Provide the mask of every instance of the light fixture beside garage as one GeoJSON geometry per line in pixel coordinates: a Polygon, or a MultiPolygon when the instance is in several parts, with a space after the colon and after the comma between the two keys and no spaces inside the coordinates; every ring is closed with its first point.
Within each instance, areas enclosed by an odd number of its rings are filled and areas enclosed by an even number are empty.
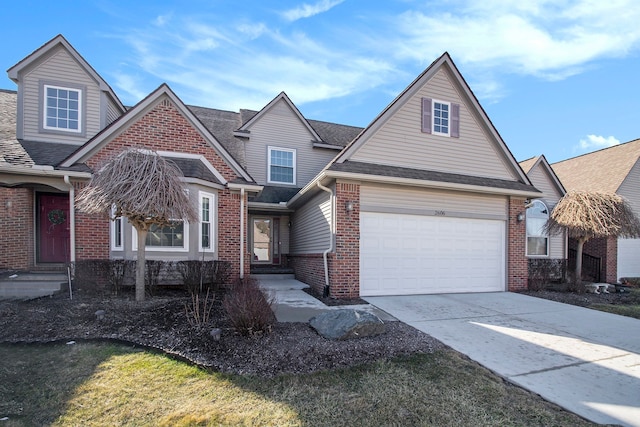
{"type": "Polygon", "coordinates": [[[345,206],[345,210],[348,212],[352,212],[354,209],[354,205],[353,201],[346,201],[345,206]]]}

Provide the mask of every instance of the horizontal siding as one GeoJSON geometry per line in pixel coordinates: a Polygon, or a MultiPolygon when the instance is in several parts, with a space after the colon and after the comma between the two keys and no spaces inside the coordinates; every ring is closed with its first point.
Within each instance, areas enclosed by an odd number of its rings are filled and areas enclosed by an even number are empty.
{"type": "MultiPolygon", "coordinates": [[[[532,169],[527,174],[534,186],[543,193],[543,197],[540,198],[546,205],[551,213],[562,196],[560,192],[553,182],[553,178],[545,168],[539,164],[532,169]]],[[[564,234],[560,235],[554,235],[550,236],[549,247],[549,258],[555,258],[562,259],[566,258],[566,247],[564,234]]]]}
{"type": "Polygon", "coordinates": [[[640,158],[631,169],[629,173],[621,185],[617,192],[618,194],[627,199],[637,216],[640,217],[640,158]]]}
{"type": "Polygon", "coordinates": [[[313,148],[312,135],[285,101],[279,101],[250,128],[251,135],[246,147],[247,170],[260,185],[267,185],[267,158],[268,146],[292,149],[296,149],[296,187],[303,187],[324,167],[335,157],[336,152],[332,150],[313,148]]]}
{"type": "Polygon", "coordinates": [[[46,60],[39,64],[24,77],[22,81],[24,97],[23,101],[24,111],[23,129],[25,139],[82,144],[96,134],[100,129],[100,90],[96,83],[61,46],[46,60]],[[72,134],[68,134],[39,133],[39,111],[43,102],[40,98],[39,85],[41,80],[56,82],[62,84],[70,84],[85,85],[87,93],[83,95],[85,101],[84,110],[84,117],[85,137],[80,137],[72,134]]]}
{"type": "Polygon", "coordinates": [[[513,180],[517,178],[500,147],[491,139],[476,120],[451,82],[447,71],[441,70],[404,105],[353,155],[352,160],[396,166],[513,180]],[[426,97],[460,104],[460,138],[453,138],[421,133],[421,97],[426,97]]]}
{"type": "Polygon", "coordinates": [[[360,191],[360,210],[363,211],[411,214],[493,219],[507,219],[507,198],[502,196],[492,196],[476,193],[452,192],[437,190],[406,188],[400,188],[396,186],[376,186],[362,185],[360,191]]]}
{"type": "Polygon", "coordinates": [[[295,212],[292,219],[291,236],[291,243],[290,248],[291,254],[299,254],[320,253],[329,248],[331,235],[330,226],[330,216],[331,214],[329,194],[323,191],[314,197],[307,203],[295,212]]]}
{"type": "Polygon", "coordinates": [[[107,115],[106,119],[107,121],[106,125],[107,125],[111,123],[121,116],[120,115],[119,108],[118,108],[113,101],[109,100],[107,102],[107,115]]]}
{"type": "Polygon", "coordinates": [[[287,216],[281,216],[280,219],[280,249],[282,254],[288,254],[290,251],[290,229],[289,224],[290,218],[287,216]]]}

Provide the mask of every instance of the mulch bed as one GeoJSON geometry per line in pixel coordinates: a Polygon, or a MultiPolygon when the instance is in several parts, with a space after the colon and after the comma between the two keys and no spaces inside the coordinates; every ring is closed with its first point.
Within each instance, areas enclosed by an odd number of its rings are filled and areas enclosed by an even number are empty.
{"type": "Polygon", "coordinates": [[[159,350],[216,371],[239,374],[270,376],[286,373],[310,373],[316,371],[348,367],[378,360],[416,353],[429,353],[444,346],[439,341],[401,322],[386,322],[386,332],[381,335],[342,341],[329,340],[321,336],[306,323],[275,323],[271,333],[247,337],[235,333],[222,307],[223,291],[217,292],[209,323],[202,327],[192,326],[188,320],[185,307],[192,302],[186,291],[164,291],[142,302],[135,302],[133,292],[117,296],[97,295],[77,290],[70,301],[68,294],[62,293],[49,297],[25,301],[8,300],[0,301],[0,343],[35,343],[89,340],[113,340],[159,350]],[[214,328],[221,328],[221,340],[215,341],[209,333],[214,328]],[[95,312],[104,309],[104,320],[98,320],[95,312]]]}

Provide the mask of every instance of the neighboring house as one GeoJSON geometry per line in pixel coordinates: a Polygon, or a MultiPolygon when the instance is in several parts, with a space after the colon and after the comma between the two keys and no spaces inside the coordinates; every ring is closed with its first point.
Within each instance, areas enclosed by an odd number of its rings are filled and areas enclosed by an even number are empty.
{"type": "MultiPolygon", "coordinates": [[[[540,267],[542,262],[547,263],[549,270],[560,270],[560,262],[564,262],[568,257],[567,239],[566,234],[558,235],[549,235],[545,231],[544,227],[553,209],[566,192],[562,184],[543,154],[520,162],[520,165],[536,188],[542,192],[540,198],[533,199],[528,202],[525,216],[526,224],[526,252],[530,266],[536,265],[540,267]]],[[[555,271],[556,278],[561,278],[561,271],[555,271]]]]}
{"type": "Polygon", "coordinates": [[[267,267],[290,267],[299,279],[335,297],[369,295],[520,290],[527,288],[527,269],[525,221],[519,221],[528,201],[550,197],[536,189],[514,158],[447,53],[436,60],[364,129],[306,119],[284,92],[259,111],[241,110],[237,113],[187,105],[164,83],[132,108],[125,108],[110,87],[62,36],[57,36],[7,71],[18,86],[18,92],[0,91],[0,223],[5,236],[0,245],[0,268],[21,269],[47,268],[89,258],[135,258],[135,234],[125,218],[110,221],[75,210],[75,197],[101,163],[124,148],[138,145],[153,150],[174,161],[184,174],[189,193],[200,212],[199,222],[187,224],[177,219],[173,227],[151,230],[147,244],[149,259],[181,260],[204,258],[230,261],[233,280],[267,267]]]}
{"type": "MultiPolygon", "coordinates": [[[[625,198],[631,205],[635,213],[640,216],[640,139],[607,148],[552,164],[553,169],[566,189],[570,191],[582,190],[615,193],[625,198]]],[[[640,277],[640,239],[628,239],[604,238],[587,241],[583,252],[602,259],[602,281],[614,282],[623,277],[640,277]]]]}

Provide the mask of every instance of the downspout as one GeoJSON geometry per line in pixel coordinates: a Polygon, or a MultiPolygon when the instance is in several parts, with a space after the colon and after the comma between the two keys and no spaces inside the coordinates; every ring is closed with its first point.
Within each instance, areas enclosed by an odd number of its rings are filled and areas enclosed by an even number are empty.
{"type": "Polygon", "coordinates": [[[330,217],[330,244],[328,249],[323,252],[323,256],[325,277],[325,286],[323,292],[323,297],[328,297],[330,292],[328,261],[327,257],[328,253],[333,252],[333,246],[335,230],[335,223],[334,216],[335,210],[334,206],[335,196],[332,190],[322,185],[320,181],[317,181],[317,186],[330,194],[330,210],[331,208],[330,217]]]}
{"type": "Polygon", "coordinates": [[[73,263],[75,262],[75,254],[76,250],[75,239],[75,190],[73,185],[70,181],[69,175],[64,175],[64,182],[70,187],[69,194],[69,207],[70,211],[69,215],[70,225],[70,262],[73,263]]]}
{"type": "Polygon", "coordinates": [[[240,279],[244,279],[244,227],[245,229],[244,222],[244,215],[245,205],[244,201],[245,195],[245,189],[241,188],[241,198],[240,221],[240,275],[240,279]]]}

